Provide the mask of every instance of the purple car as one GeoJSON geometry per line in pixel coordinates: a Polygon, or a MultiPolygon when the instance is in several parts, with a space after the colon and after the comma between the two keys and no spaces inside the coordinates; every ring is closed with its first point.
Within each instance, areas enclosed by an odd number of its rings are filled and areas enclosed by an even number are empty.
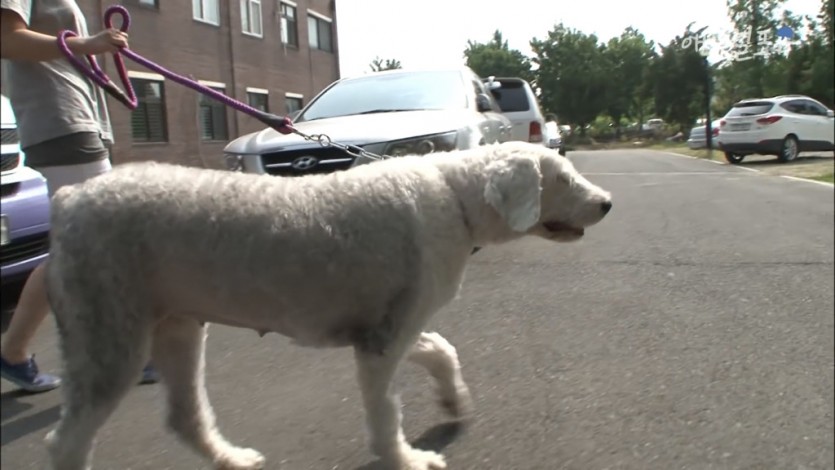
{"type": "Polygon", "coordinates": [[[4,95],[2,99],[2,162],[0,166],[0,185],[2,189],[2,198],[0,202],[0,270],[2,281],[2,310],[7,311],[15,305],[26,278],[48,256],[49,228],[49,200],[46,182],[40,173],[24,165],[24,155],[20,150],[15,117],[8,100],[4,95]]]}

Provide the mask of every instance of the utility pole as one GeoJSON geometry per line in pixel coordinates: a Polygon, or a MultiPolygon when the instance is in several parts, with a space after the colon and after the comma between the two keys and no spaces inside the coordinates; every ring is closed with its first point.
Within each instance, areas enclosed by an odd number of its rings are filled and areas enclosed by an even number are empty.
{"type": "Polygon", "coordinates": [[[704,88],[705,86],[705,111],[706,121],[705,125],[706,141],[708,155],[708,159],[713,160],[713,146],[712,123],[711,113],[712,79],[710,65],[706,56],[703,58],[705,70],[704,76],[705,78],[704,88]]]}

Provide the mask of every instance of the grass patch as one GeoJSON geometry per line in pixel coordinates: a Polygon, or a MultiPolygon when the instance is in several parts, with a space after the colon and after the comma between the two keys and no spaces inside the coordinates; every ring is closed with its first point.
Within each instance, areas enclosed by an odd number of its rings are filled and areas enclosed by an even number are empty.
{"type": "Polygon", "coordinates": [[[827,173],[826,173],[815,176],[813,176],[809,179],[813,179],[819,181],[835,184],[835,173],[831,172],[827,173]]]}

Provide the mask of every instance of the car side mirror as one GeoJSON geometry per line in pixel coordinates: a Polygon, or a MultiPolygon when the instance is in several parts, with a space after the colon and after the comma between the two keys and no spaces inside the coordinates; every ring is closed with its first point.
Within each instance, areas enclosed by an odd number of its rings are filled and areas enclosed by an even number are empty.
{"type": "Polygon", "coordinates": [[[831,118],[835,117],[835,111],[834,111],[830,109],[828,110],[827,111],[827,116],[831,118]]]}
{"type": "Polygon", "coordinates": [[[490,99],[488,96],[482,93],[478,93],[476,97],[477,111],[480,112],[489,112],[493,110],[490,99]]]}

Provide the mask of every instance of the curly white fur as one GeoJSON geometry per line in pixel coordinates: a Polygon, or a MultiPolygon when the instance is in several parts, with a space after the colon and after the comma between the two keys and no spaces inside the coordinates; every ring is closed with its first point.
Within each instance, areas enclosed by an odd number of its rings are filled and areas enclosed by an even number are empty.
{"type": "Polygon", "coordinates": [[[578,174],[569,161],[544,147],[525,143],[510,143],[457,152],[393,159],[327,175],[298,178],[277,178],[151,163],[128,164],[77,186],[61,189],[54,198],[52,251],[48,266],[49,294],[60,332],[66,372],[62,419],[47,441],[54,470],[80,470],[90,464],[94,435],[133,383],[150,355],[158,368],[168,392],[168,425],[190,446],[223,469],[261,469],[265,460],[258,452],[233,446],[219,433],[204,385],[204,352],[207,322],[281,333],[308,347],[354,347],[372,449],[389,468],[422,470],[445,468],[441,455],[411,448],[403,435],[397,394],[391,388],[391,379],[403,357],[423,366],[437,382],[441,404],[455,416],[465,416],[472,404],[454,347],[437,333],[421,333],[429,317],[457,294],[472,249],[531,235],[567,242],[582,237],[582,229],[601,220],[611,206],[610,195],[578,174]]]}

